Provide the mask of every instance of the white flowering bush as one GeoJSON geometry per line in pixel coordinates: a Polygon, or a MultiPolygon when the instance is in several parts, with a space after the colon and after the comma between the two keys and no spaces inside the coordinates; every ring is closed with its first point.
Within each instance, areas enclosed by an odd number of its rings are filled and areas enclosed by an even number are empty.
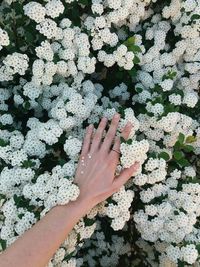
{"type": "Polygon", "coordinates": [[[95,207],[83,218],[78,222],[48,264],[48,267],[99,266],[151,266],[156,267],[199,266],[200,260],[200,92],[200,2],[196,0],[49,0],[43,1],[3,0],[0,7],[0,162],[0,253],[4,250],[56,205],[63,205],[75,200],[80,192],[78,187],[73,181],[86,127],[92,123],[97,126],[101,117],[105,116],[110,121],[116,112],[121,113],[118,134],[129,120],[134,125],[127,141],[122,138],[120,162],[116,174],[136,161],[140,161],[140,167],[136,174],[115,194],[95,207]]]}

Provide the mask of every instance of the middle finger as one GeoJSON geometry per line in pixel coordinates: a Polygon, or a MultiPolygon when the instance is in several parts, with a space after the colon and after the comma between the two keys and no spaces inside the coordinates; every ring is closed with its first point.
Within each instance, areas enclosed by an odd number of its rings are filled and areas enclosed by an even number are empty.
{"type": "Polygon", "coordinates": [[[107,122],[107,118],[103,117],[100,122],[98,127],[93,137],[93,140],[91,146],[90,152],[92,153],[97,150],[98,150],[99,146],[100,146],[103,135],[103,133],[106,127],[107,122]]]}
{"type": "Polygon", "coordinates": [[[120,118],[120,114],[118,113],[116,113],[113,117],[113,118],[111,122],[111,124],[107,133],[102,144],[101,149],[108,152],[109,151],[113,141],[114,137],[115,137],[119,122],[120,118]]]}

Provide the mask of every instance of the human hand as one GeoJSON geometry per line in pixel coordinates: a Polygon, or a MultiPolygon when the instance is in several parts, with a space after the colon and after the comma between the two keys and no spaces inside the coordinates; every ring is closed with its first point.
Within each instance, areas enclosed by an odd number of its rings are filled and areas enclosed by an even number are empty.
{"type": "MultiPolygon", "coordinates": [[[[91,204],[91,208],[103,201],[113,194],[119,190],[122,185],[126,183],[129,178],[136,172],[139,166],[139,163],[135,163],[129,168],[122,170],[119,176],[115,176],[116,167],[119,161],[119,153],[115,151],[120,151],[120,137],[116,136],[116,133],[120,119],[120,115],[116,113],[113,118],[110,126],[102,143],[103,134],[107,124],[107,118],[102,118],[94,135],[92,140],[92,136],[94,127],[95,126],[91,125],[87,128],[83,143],[81,154],[75,176],[74,182],[79,186],[80,192],[79,199],[84,200],[91,204]],[[113,148],[114,150],[111,149],[114,138],[115,138],[113,148]]],[[[131,123],[127,123],[123,130],[121,134],[124,139],[127,139],[130,133],[132,127],[131,123]]]]}

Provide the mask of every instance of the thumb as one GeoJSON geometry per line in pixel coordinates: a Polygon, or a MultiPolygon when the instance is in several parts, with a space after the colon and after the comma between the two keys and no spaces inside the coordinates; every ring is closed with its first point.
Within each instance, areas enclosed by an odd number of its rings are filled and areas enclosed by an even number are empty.
{"type": "Polygon", "coordinates": [[[139,162],[135,162],[131,167],[124,169],[121,171],[120,175],[116,176],[113,182],[114,189],[115,188],[119,188],[126,183],[131,176],[133,176],[133,173],[137,171],[140,165],[139,162]]]}

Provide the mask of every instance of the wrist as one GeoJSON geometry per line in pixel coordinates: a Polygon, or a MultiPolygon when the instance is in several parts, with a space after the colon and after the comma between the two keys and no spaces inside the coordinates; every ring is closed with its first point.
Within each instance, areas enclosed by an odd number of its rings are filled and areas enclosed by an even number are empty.
{"type": "Polygon", "coordinates": [[[80,195],[75,199],[77,200],[70,201],[66,204],[62,205],[58,205],[54,207],[54,208],[62,210],[68,214],[74,214],[74,218],[75,216],[78,220],[79,219],[85,216],[95,205],[91,200],[91,199],[84,197],[80,195]]]}
{"type": "Polygon", "coordinates": [[[85,214],[89,212],[95,205],[95,204],[92,200],[91,198],[83,196],[80,194],[74,202],[76,202],[75,205],[77,205],[86,212],[85,213],[85,214]]]}

